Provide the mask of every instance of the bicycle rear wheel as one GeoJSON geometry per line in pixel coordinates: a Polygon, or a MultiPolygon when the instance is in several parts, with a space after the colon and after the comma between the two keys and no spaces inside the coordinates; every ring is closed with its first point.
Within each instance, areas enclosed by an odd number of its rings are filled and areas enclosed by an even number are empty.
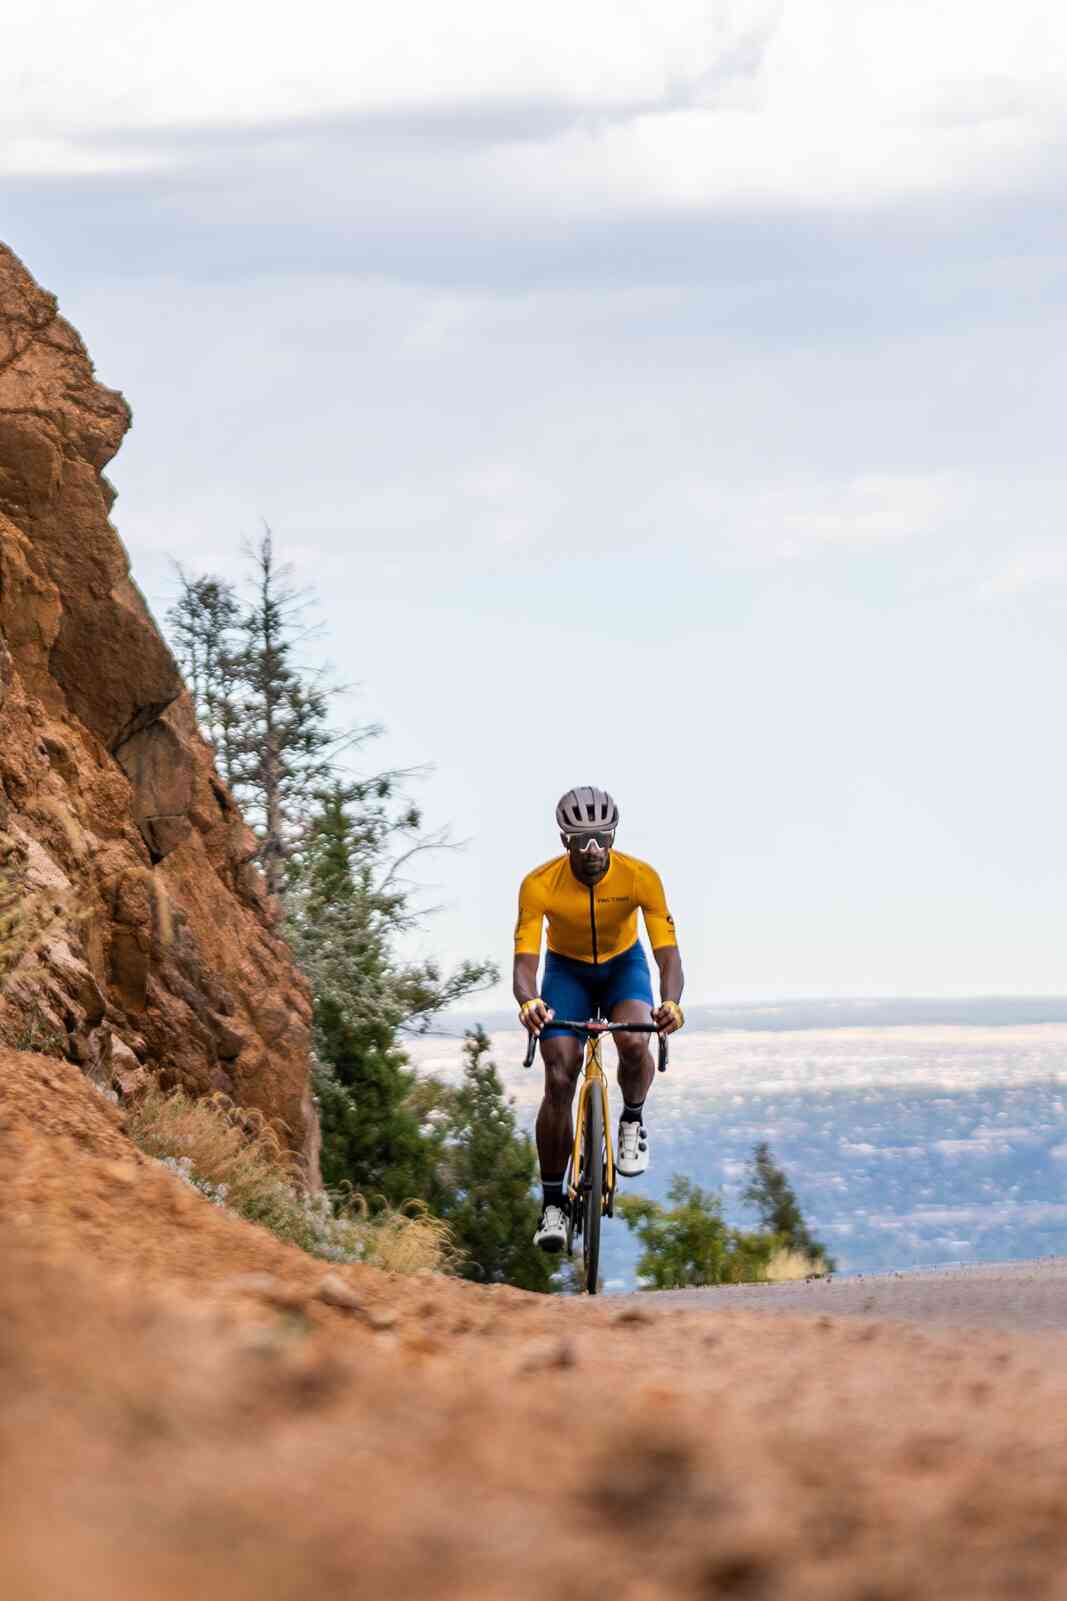
{"type": "Polygon", "coordinates": [[[603,1197],[604,1169],[604,1130],[602,1093],[598,1084],[588,1098],[583,1145],[583,1168],[581,1189],[583,1260],[585,1286],[588,1293],[596,1295],[598,1287],[599,1252],[603,1197]]]}

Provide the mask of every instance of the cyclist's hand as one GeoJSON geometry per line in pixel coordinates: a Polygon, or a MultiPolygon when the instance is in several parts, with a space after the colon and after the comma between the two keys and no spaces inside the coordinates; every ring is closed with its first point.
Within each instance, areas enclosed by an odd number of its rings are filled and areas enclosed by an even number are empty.
{"type": "Polygon", "coordinates": [[[521,1022],[528,1032],[536,1036],[540,1034],[543,1027],[552,1020],[555,1014],[539,996],[527,1002],[520,1007],[519,1016],[521,1022]]]}
{"type": "Polygon", "coordinates": [[[680,1005],[672,1000],[662,1003],[652,1014],[652,1019],[661,1035],[668,1035],[680,1029],[684,1024],[684,1014],[680,1005]]]}

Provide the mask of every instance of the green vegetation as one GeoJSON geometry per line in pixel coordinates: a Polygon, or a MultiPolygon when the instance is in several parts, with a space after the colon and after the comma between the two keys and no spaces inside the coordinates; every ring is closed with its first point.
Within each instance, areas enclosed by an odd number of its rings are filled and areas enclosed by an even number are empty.
{"type": "Polygon", "coordinates": [[[796,1198],[782,1169],[775,1162],[765,1141],[754,1148],[751,1177],[742,1197],[758,1208],[763,1226],[757,1233],[734,1229],[723,1220],[721,1199],[676,1174],[668,1192],[669,1206],[633,1196],[622,1196],[617,1204],[621,1216],[643,1245],[636,1272],[645,1289],[663,1289],[748,1282],[768,1282],[833,1272],[834,1263],[805,1227],[796,1198]]]}
{"type": "Polygon", "coordinates": [[[438,1085],[438,1126],[437,1205],[464,1255],[460,1275],[487,1283],[508,1283],[527,1290],[550,1291],[553,1263],[531,1243],[541,1210],[532,1190],[538,1174],[533,1143],[517,1129],[513,1106],[505,1095],[495,1066],[489,1058],[490,1042],[482,1028],[467,1033],[463,1083],[457,1090],[438,1085]]]}
{"type": "Polygon", "coordinates": [[[785,1173],[775,1162],[767,1142],[763,1140],[754,1147],[749,1181],[741,1197],[758,1211],[762,1229],[778,1239],[781,1249],[818,1264],[820,1272],[833,1273],[835,1266],[824,1245],[812,1236],[803,1219],[797,1199],[785,1173]]]}
{"type": "Polygon", "coordinates": [[[395,860],[418,846],[419,817],[413,808],[391,810],[389,785],[371,782],[354,792],[335,783],[321,798],[309,821],[302,850],[291,858],[287,899],[290,935],[297,957],[312,983],[317,1066],[315,1080],[323,1129],[323,1174],[327,1185],[349,1184],[397,1204],[413,1196],[430,1198],[435,1186],[436,1137],[427,1137],[412,1098],[416,1083],[400,1043],[405,1031],[414,1032],[459,998],[496,977],[490,964],[465,963],[448,976],[432,961],[404,962],[396,955],[399,937],[418,922],[409,890],[400,880],[395,860]]]}
{"type": "Polygon", "coordinates": [[[551,1265],[531,1245],[538,1209],[534,1194],[536,1166],[530,1141],[519,1133],[480,1030],[467,1040],[463,1082],[458,1088],[414,1077],[403,1048],[406,1037],[423,1032],[442,1011],[497,979],[494,964],[467,960],[448,972],[432,959],[409,961],[400,955],[402,938],[424,922],[408,874],[414,857],[450,845],[446,832],[425,833],[419,811],[402,792],[403,773],[352,776],[350,758],[381,730],[370,724],[335,733],[328,717],[336,690],[325,685],[323,674],[299,667],[296,649],[308,636],[300,620],[305,598],[292,588],[267,532],[251,554],[253,581],[248,599],[219,577],[181,575],[181,597],[168,615],[175,650],[217,760],[260,841],[260,858],[270,885],[283,899],[293,949],[313,988],[315,1084],[323,1135],[322,1172],[328,1190],[362,1196],[375,1214],[394,1215],[414,1200],[446,1225],[467,1277],[549,1290],[551,1265]]]}

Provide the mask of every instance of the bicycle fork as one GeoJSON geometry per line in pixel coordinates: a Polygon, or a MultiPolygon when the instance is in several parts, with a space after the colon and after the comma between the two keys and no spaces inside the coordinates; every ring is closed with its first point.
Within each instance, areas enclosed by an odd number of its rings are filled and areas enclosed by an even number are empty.
{"type": "Polygon", "coordinates": [[[578,1178],[583,1174],[584,1141],[590,1095],[600,1096],[605,1153],[603,1196],[603,1213],[610,1218],[613,1214],[613,1202],[616,1180],[614,1145],[610,1129],[610,1114],[608,1086],[600,1065],[598,1044],[595,1048],[597,1054],[595,1060],[596,1070],[591,1076],[588,1070],[592,1063],[588,1064],[579,1091],[571,1165],[571,1181],[568,1192],[572,1207],[572,1214],[580,1199],[581,1183],[588,1180],[578,1178]]]}

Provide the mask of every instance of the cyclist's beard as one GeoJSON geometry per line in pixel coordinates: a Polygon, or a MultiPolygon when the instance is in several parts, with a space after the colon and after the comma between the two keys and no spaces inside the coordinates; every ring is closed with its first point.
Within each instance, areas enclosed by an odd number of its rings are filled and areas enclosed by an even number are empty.
{"type": "Polygon", "coordinates": [[[583,884],[594,886],[604,877],[610,864],[610,851],[594,856],[589,852],[570,852],[570,859],[572,870],[576,878],[583,884]]]}

